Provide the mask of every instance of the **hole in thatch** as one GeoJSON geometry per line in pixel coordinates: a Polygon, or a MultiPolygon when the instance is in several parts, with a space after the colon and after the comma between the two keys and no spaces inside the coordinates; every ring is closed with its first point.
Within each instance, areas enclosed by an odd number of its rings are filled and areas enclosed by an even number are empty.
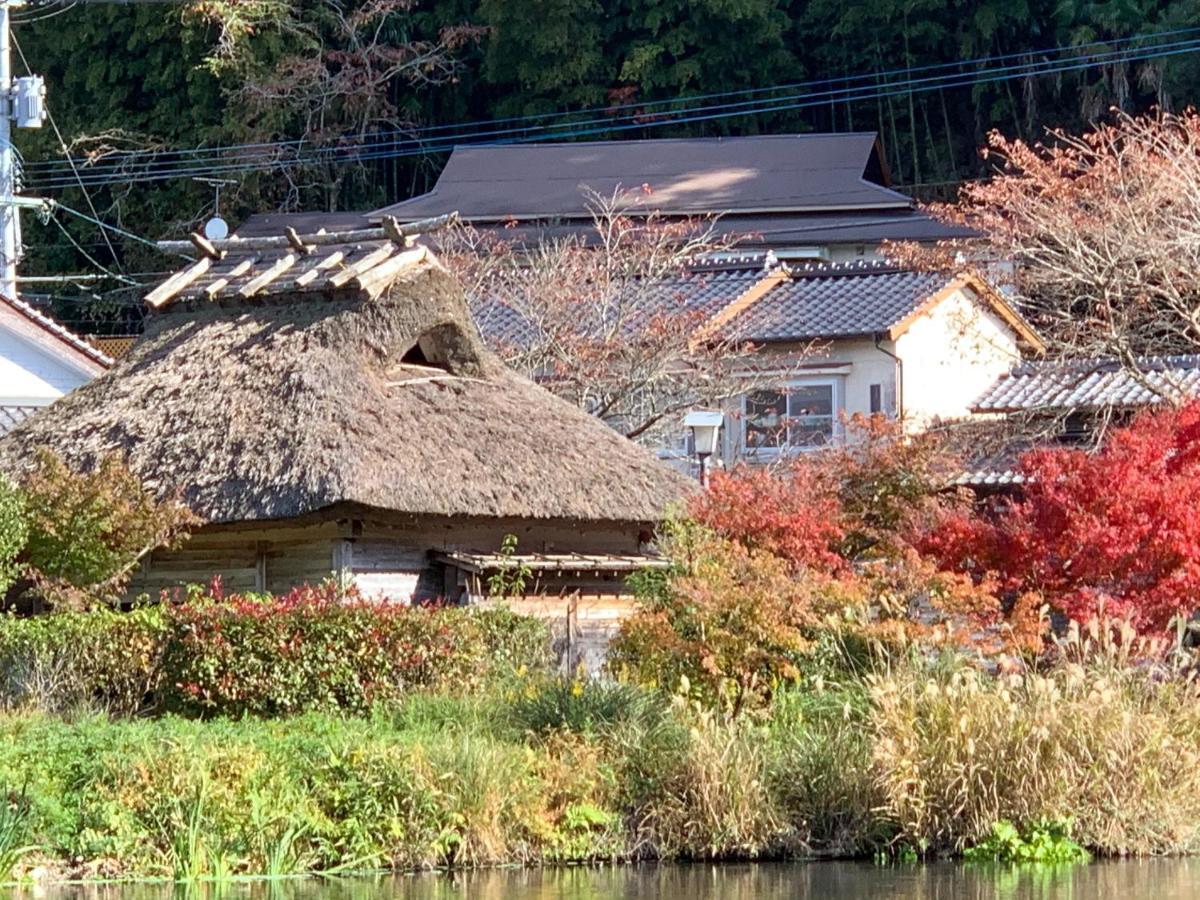
{"type": "Polygon", "coordinates": [[[393,383],[427,379],[434,376],[461,375],[460,370],[474,358],[469,341],[463,333],[455,324],[447,323],[431,327],[401,353],[399,361],[389,368],[388,375],[393,383]]]}
{"type": "Polygon", "coordinates": [[[460,328],[454,323],[444,323],[429,328],[401,354],[400,361],[401,366],[419,366],[439,369],[454,374],[458,374],[463,365],[473,361],[475,356],[469,340],[460,328]]]}
{"type": "Polygon", "coordinates": [[[402,355],[401,363],[406,365],[423,366],[430,366],[431,362],[427,357],[422,347],[420,340],[402,355]]]}

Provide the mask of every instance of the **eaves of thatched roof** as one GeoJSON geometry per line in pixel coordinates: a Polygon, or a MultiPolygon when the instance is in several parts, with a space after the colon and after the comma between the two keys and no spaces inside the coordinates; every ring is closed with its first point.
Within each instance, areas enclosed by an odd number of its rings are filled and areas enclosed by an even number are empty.
{"type": "Polygon", "coordinates": [[[339,243],[334,235],[301,237],[293,233],[285,246],[200,243],[207,255],[147,298],[160,307],[137,344],[110,371],[21,423],[0,441],[0,467],[12,469],[44,445],[84,468],[111,451],[121,452],[142,479],[164,493],[178,491],[193,509],[211,523],[288,519],[346,503],[414,515],[648,522],[690,490],[690,483],[609,427],[505,368],[481,343],[456,282],[429,253],[376,233],[339,243]]]}

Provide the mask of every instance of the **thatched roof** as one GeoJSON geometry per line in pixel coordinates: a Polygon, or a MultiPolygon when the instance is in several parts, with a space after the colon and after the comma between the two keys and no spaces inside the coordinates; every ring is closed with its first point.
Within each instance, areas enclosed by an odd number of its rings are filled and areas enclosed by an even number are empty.
{"type": "Polygon", "coordinates": [[[108,451],[121,451],[141,478],[162,491],[180,490],[195,511],[212,523],[291,518],[345,502],[401,513],[584,520],[652,521],[691,487],[689,482],[607,426],[509,370],[481,344],[456,281],[426,250],[409,248],[393,228],[391,241],[375,230],[368,238],[340,243],[335,235],[289,236],[289,241],[198,242],[206,256],[147,296],[159,308],[133,350],[110,371],[18,425],[0,441],[0,468],[18,467],[36,446],[50,447],[76,466],[87,467],[108,451]]]}

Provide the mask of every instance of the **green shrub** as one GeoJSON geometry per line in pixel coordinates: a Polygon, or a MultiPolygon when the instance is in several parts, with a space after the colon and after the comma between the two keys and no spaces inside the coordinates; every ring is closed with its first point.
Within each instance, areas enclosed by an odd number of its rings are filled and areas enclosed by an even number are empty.
{"type": "Polygon", "coordinates": [[[99,609],[88,612],[61,611],[31,618],[0,614],[0,706],[61,713],[98,708],[116,715],[130,715],[167,708],[186,714],[275,715],[318,709],[363,713],[377,703],[395,701],[412,691],[440,687],[467,692],[505,677],[520,667],[537,670],[548,663],[550,640],[542,622],[504,610],[426,609],[341,600],[331,589],[306,589],[280,599],[235,597],[224,600],[194,597],[179,607],[149,606],[127,612],[99,609]]]}
{"type": "Polygon", "coordinates": [[[0,614],[0,704],[12,707],[31,707],[59,713],[89,708],[103,709],[115,714],[131,715],[155,707],[160,699],[163,653],[168,627],[164,610],[150,606],[125,613],[108,610],[85,612],[62,612],[26,618],[0,614]]]}
{"type": "Polygon", "coordinates": [[[21,568],[17,558],[25,546],[28,535],[28,525],[25,518],[24,499],[18,489],[4,476],[0,474],[0,600],[4,597],[19,575],[21,568]]]}
{"type": "Polygon", "coordinates": [[[115,454],[107,456],[90,472],[73,472],[61,459],[44,449],[35,455],[34,465],[23,477],[20,485],[28,534],[20,557],[37,595],[56,608],[84,608],[118,599],[140,558],[158,547],[175,547],[186,539],[188,529],[199,521],[184,505],[172,499],[158,500],[115,454]]]}
{"type": "Polygon", "coordinates": [[[469,691],[520,667],[541,668],[549,656],[549,638],[543,623],[502,610],[430,609],[375,603],[341,595],[333,585],[298,589],[281,598],[232,597],[225,600],[191,602],[171,610],[164,666],[167,707],[186,714],[279,715],[311,710],[341,710],[362,713],[379,703],[394,701],[412,690],[438,688],[469,691]]]}

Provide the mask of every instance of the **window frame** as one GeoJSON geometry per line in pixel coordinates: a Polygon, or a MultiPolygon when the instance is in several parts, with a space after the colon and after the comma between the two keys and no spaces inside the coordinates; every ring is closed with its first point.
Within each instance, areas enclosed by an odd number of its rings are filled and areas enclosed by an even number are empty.
{"type": "Polygon", "coordinates": [[[741,422],[739,433],[742,455],[749,459],[759,458],[772,459],[785,455],[818,451],[837,444],[841,438],[840,415],[844,408],[844,378],[837,376],[793,378],[775,387],[765,387],[743,394],[740,399],[740,414],[741,422]],[[792,443],[792,419],[791,404],[794,390],[807,387],[829,387],[831,405],[829,437],[825,443],[792,443]],[[786,396],[787,408],[785,415],[787,433],[783,446],[771,447],[752,447],[748,441],[748,428],[749,424],[748,405],[752,393],[775,391],[786,396]]]}

